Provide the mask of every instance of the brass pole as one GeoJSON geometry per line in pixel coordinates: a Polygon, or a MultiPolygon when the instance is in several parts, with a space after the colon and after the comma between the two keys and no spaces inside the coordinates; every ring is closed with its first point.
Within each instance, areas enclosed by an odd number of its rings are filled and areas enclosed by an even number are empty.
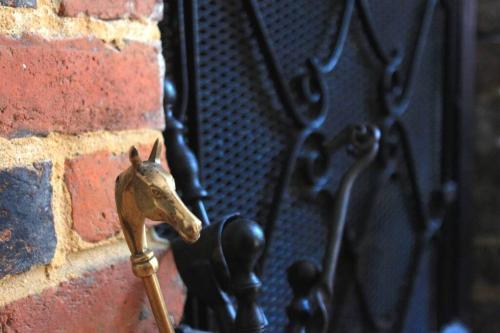
{"type": "Polygon", "coordinates": [[[156,273],[159,265],[156,257],[153,251],[147,249],[145,252],[131,256],[132,269],[136,276],[142,278],[150,304],[160,333],[174,333],[173,325],[170,321],[167,308],[164,301],[163,296],[156,273]]]}

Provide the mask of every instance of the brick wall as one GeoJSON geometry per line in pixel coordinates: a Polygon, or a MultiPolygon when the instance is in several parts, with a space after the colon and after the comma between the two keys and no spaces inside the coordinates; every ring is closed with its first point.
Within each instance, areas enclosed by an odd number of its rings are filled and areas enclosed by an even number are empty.
{"type": "MultiPolygon", "coordinates": [[[[152,332],[155,325],[140,282],[131,273],[128,250],[120,232],[114,202],[114,180],[117,174],[127,166],[126,152],[132,144],[138,145],[145,155],[163,128],[161,79],[164,69],[157,24],[162,12],[161,2],[152,0],[37,0],[0,0],[0,194],[0,332],[152,332]]],[[[170,252],[163,250],[166,245],[152,242],[161,257],[160,278],[169,308],[178,321],[182,311],[184,291],[170,252]]]]}
{"type": "Polygon", "coordinates": [[[476,91],[476,128],[475,189],[474,193],[476,209],[474,248],[475,252],[475,275],[473,301],[475,331],[483,333],[495,333],[500,332],[500,0],[479,0],[478,21],[478,29],[476,91]]]}

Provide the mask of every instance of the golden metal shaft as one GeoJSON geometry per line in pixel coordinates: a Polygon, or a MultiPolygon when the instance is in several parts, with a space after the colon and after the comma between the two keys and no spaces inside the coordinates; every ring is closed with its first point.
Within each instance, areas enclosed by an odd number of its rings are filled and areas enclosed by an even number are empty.
{"type": "Polygon", "coordinates": [[[163,333],[174,333],[174,329],[168,317],[168,313],[156,274],[143,278],[143,280],[146,291],[153,313],[160,332],[163,333]]]}
{"type": "Polygon", "coordinates": [[[145,250],[144,252],[131,256],[132,267],[134,274],[138,277],[142,278],[151,307],[160,333],[174,333],[174,329],[172,324],[170,321],[167,309],[164,301],[163,296],[156,273],[158,266],[158,261],[152,250],[145,250]]]}

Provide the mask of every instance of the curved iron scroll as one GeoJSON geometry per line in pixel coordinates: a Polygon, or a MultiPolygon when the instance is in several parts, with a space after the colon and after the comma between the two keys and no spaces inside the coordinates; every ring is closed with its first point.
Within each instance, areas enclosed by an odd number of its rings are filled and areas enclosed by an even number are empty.
{"type": "Polygon", "coordinates": [[[286,333],[311,332],[326,333],[331,317],[330,307],[332,302],[335,274],[346,221],[349,202],[353,186],[357,178],[369,165],[373,163],[378,153],[381,133],[378,128],[370,125],[352,127],[345,130],[348,135],[340,135],[340,139],[336,140],[336,146],[341,143],[349,144],[357,159],[342,178],[338,191],[334,196],[334,206],[331,226],[321,271],[312,262],[304,261],[295,262],[288,272],[289,282],[294,292],[294,298],[286,310],[289,317],[289,322],[286,333]]]}

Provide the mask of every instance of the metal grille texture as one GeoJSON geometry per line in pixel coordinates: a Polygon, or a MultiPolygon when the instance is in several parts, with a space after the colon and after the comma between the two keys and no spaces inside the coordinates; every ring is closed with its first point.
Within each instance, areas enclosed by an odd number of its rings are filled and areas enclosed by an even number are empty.
{"type": "MultiPolygon", "coordinates": [[[[283,170],[295,131],[278,97],[241,1],[227,0],[199,0],[197,5],[199,50],[199,119],[200,165],[204,185],[209,194],[205,202],[210,218],[215,221],[235,212],[266,225],[279,177],[283,170]]],[[[405,161],[396,166],[397,171],[384,180],[384,172],[373,166],[358,181],[354,190],[346,230],[349,240],[343,246],[335,293],[333,331],[338,332],[369,332],[386,330],[399,314],[398,307],[409,274],[418,274],[403,327],[405,332],[418,332],[423,321],[432,326],[432,286],[430,282],[432,249],[427,249],[416,272],[410,270],[412,257],[416,249],[416,207],[411,193],[405,161]]],[[[262,276],[263,287],[260,300],[270,324],[268,332],[282,332],[287,320],[285,309],[293,296],[286,280],[286,269],[297,260],[307,258],[320,264],[324,253],[328,222],[328,210],[322,202],[306,200],[300,194],[301,188],[292,186],[287,190],[276,221],[276,229],[268,240],[269,246],[262,276]]],[[[429,201],[431,192],[440,185],[442,116],[444,19],[439,6],[434,16],[408,109],[401,119],[407,130],[424,204],[429,201]]],[[[258,4],[272,43],[287,79],[291,79],[303,70],[306,59],[314,56],[323,58],[327,56],[339,27],[343,6],[342,1],[308,0],[259,0],[258,4]]],[[[359,14],[355,11],[341,58],[335,70],[327,78],[330,111],[324,126],[326,135],[331,139],[346,125],[380,120],[384,116],[379,84],[384,70],[376,59],[361,26],[359,14]]],[[[414,50],[425,0],[370,0],[368,9],[386,51],[398,47],[407,55],[414,50]]],[[[333,167],[334,171],[328,186],[334,191],[351,161],[345,152],[334,155],[333,167]]],[[[408,57],[404,56],[403,71],[408,69],[408,57]]]]}

